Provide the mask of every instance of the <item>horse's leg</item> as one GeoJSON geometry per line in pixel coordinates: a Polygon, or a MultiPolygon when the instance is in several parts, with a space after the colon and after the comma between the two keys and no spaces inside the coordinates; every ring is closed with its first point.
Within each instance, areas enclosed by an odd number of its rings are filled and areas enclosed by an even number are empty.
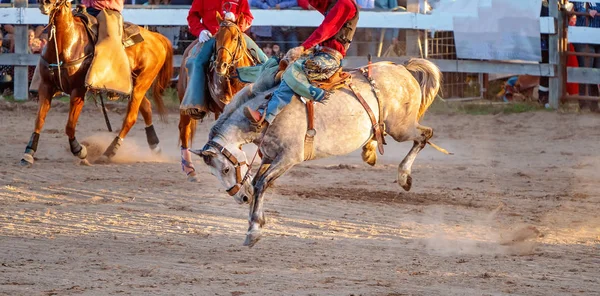
{"type": "Polygon", "coordinates": [[[134,86],[133,93],[129,101],[126,115],[123,121],[122,127],[118,135],[111,143],[100,158],[95,162],[100,163],[108,163],[111,158],[115,156],[125,137],[136,122],[142,101],[145,97],[145,93],[149,88],[153,80],[147,72],[142,72],[137,78],[134,86]]]}
{"type": "Polygon", "coordinates": [[[153,125],[152,118],[152,110],[151,103],[145,95],[140,106],[140,112],[144,120],[145,124],[145,130],[146,134],[147,142],[153,154],[160,154],[161,148],[157,145],[159,144],[159,140],[153,125]]]}
{"type": "Polygon", "coordinates": [[[415,128],[415,136],[412,138],[414,142],[413,146],[405,158],[403,159],[398,168],[398,183],[401,187],[407,191],[411,190],[412,182],[411,171],[412,165],[418,154],[426,145],[428,140],[433,136],[433,129],[425,126],[417,125],[415,128]]]}
{"type": "Polygon", "coordinates": [[[298,163],[289,159],[285,159],[281,156],[286,154],[281,154],[274,162],[269,164],[266,159],[262,162],[259,171],[262,171],[263,166],[269,166],[264,172],[255,179],[254,192],[255,193],[250,204],[249,222],[249,226],[244,245],[245,246],[251,247],[259,241],[261,237],[261,232],[260,228],[265,224],[265,220],[263,208],[265,190],[279,177],[291,168],[298,163]]]}
{"type": "MultiPolygon", "coordinates": [[[[65,129],[66,134],[69,140],[70,149],[73,154],[84,161],[87,156],[87,151],[85,147],[80,145],[75,136],[76,127],[80,113],[84,104],[85,89],[76,89],[71,92],[69,115],[67,123],[65,129]]],[[[86,164],[88,162],[83,162],[86,164]]]]}
{"type": "Polygon", "coordinates": [[[53,94],[55,89],[47,84],[42,83],[38,90],[39,100],[39,104],[37,116],[35,124],[34,131],[31,136],[28,144],[26,147],[23,157],[20,162],[21,166],[29,166],[33,165],[34,161],[34,155],[37,149],[40,133],[44,125],[46,116],[50,108],[53,94]]]}
{"type": "Polygon", "coordinates": [[[188,177],[188,181],[194,182],[198,182],[197,174],[194,166],[192,160],[191,154],[189,150],[190,144],[192,137],[192,130],[194,126],[192,118],[188,115],[184,114],[180,111],[179,130],[179,134],[181,145],[181,164],[183,172],[185,172],[188,177]]]}

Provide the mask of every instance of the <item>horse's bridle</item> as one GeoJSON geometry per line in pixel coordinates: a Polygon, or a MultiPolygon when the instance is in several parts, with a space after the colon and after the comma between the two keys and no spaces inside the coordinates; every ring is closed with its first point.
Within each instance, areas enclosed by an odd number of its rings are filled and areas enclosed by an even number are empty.
{"type": "Polygon", "coordinates": [[[57,41],[56,30],[56,26],[54,22],[55,15],[62,6],[67,7],[71,0],[60,0],[55,2],[50,10],[49,17],[49,21],[46,27],[50,27],[49,37],[48,38],[53,41],[55,51],[56,55],[56,63],[50,63],[43,58],[43,56],[40,57],[42,61],[46,63],[49,68],[56,68],[58,73],[58,79],[60,91],[64,92],[66,91],[62,83],[61,68],[67,68],[76,65],[93,56],[93,52],[89,54],[75,60],[67,62],[60,61],[57,41]]]}
{"type": "Polygon", "coordinates": [[[233,196],[237,194],[250,175],[250,169],[249,167],[247,173],[242,177],[241,170],[242,165],[248,166],[248,163],[245,161],[240,162],[230,151],[220,144],[212,140],[209,140],[202,150],[204,151],[211,147],[217,150],[231,163],[232,163],[235,169],[236,177],[236,184],[230,188],[226,190],[229,195],[233,196]]]}
{"type": "MultiPolygon", "coordinates": [[[[218,58],[218,54],[221,50],[225,50],[231,57],[231,63],[226,63],[222,62],[221,64],[225,64],[227,70],[225,75],[217,74],[224,77],[228,79],[230,76],[231,69],[234,68],[237,63],[243,59],[243,54],[236,58],[242,47],[243,38],[243,34],[236,24],[229,21],[223,21],[219,26],[223,28],[230,27],[234,27],[237,32],[239,36],[235,49],[233,53],[230,50],[223,46],[218,47],[215,54],[218,58]]],[[[216,65],[216,59],[215,62],[216,65]]]]}

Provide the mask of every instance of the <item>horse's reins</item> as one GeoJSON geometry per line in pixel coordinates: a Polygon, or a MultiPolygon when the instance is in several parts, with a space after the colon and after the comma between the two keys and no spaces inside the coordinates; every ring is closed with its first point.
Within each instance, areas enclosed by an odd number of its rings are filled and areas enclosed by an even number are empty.
{"type": "Polygon", "coordinates": [[[56,3],[52,9],[51,12],[48,25],[44,28],[46,29],[50,26],[50,34],[49,38],[53,40],[56,58],[56,63],[50,63],[41,57],[42,60],[47,64],[50,69],[54,67],[57,69],[59,86],[61,91],[65,93],[65,89],[62,83],[61,67],[65,67],[66,68],[77,64],[83,61],[93,55],[93,53],[84,56],[75,60],[66,63],[60,60],[58,47],[57,43],[56,28],[54,21],[58,9],[62,6],[66,7],[70,0],[63,0],[56,3]]]}
{"type": "Polygon", "coordinates": [[[221,27],[229,28],[230,27],[234,27],[238,34],[239,35],[236,47],[233,53],[230,50],[224,46],[220,46],[216,51],[216,56],[221,50],[225,50],[233,60],[229,63],[225,63],[225,64],[227,68],[227,74],[223,76],[228,80],[230,77],[231,68],[235,67],[235,65],[243,59],[243,55],[240,55],[237,59],[236,57],[240,51],[242,47],[243,41],[243,34],[240,29],[236,25],[232,23],[232,25],[222,24],[221,23],[221,27]]]}
{"type": "Polygon", "coordinates": [[[248,171],[242,179],[241,172],[241,166],[249,164],[245,161],[240,162],[230,151],[220,144],[210,139],[202,150],[206,150],[210,147],[217,149],[226,159],[234,165],[236,176],[236,184],[230,188],[226,190],[229,195],[233,196],[238,193],[241,188],[249,176],[248,172],[250,171],[250,166],[248,171]]]}
{"type": "Polygon", "coordinates": [[[213,140],[209,140],[202,150],[207,150],[209,146],[217,149],[229,161],[234,165],[236,172],[236,184],[230,188],[226,190],[229,195],[233,196],[238,193],[240,189],[250,176],[253,164],[255,160],[264,141],[265,135],[268,130],[269,126],[267,126],[262,136],[256,151],[250,163],[245,162],[247,161],[239,162],[237,159],[232,153],[223,146],[213,140]],[[241,172],[241,165],[247,165],[248,167],[247,172],[242,179],[241,172]]]}

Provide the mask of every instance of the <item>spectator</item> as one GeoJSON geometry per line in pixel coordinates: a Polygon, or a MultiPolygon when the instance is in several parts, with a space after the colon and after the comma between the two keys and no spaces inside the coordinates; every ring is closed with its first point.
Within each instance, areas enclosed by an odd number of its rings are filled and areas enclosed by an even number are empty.
{"type": "MultiPolygon", "coordinates": [[[[377,39],[380,34],[380,30],[384,30],[384,36],[382,48],[386,49],[393,44],[396,44],[398,41],[399,29],[391,29],[383,29],[375,30],[376,33],[375,36],[377,39]]],[[[375,0],[374,5],[376,9],[384,10],[389,11],[395,11],[403,9],[398,5],[398,0],[375,0]]]]}
{"type": "MultiPolygon", "coordinates": [[[[187,27],[178,27],[178,32],[175,38],[172,40],[178,43],[173,42],[174,50],[175,54],[183,54],[185,50],[195,37],[191,34],[187,27]]],[[[169,5],[191,6],[193,1],[191,0],[171,0],[169,5]]]]}
{"type": "Polygon", "coordinates": [[[270,44],[267,44],[266,46],[262,48],[263,51],[269,58],[273,56],[273,52],[272,47],[270,44]]]}
{"type": "MultiPolygon", "coordinates": [[[[357,28],[354,37],[355,42],[352,42],[349,51],[348,55],[359,56],[366,56],[369,54],[376,55],[376,46],[374,34],[375,34],[375,30],[371,28],[357,28]]],[[[374,9],[374,0],[357,0],[356,2],[361,10],[366,9],[374,9]]]]}
{"type": "MultiPolygon", "coordinates": [[[[541,76],[538,88],[538,99],[539,103],[549,108],[548,102],[549,104],[549,77],[545,76],[541,76]]],[[[549,63],[549,43],[548,38],[549,38],[548,34],[541,34],[541,53],[542,63],[549,63]]],[[[549,16],[549,10],[548,5],[549,5],[547,0],[542,0],[542,7],[540,15],[542,17],[549,16]]]]}
{"type": "Polygon", "coordinates": [[[272,38],[272,27],[270,26],[252,26],[250,29],[251,36],[254,41],[260,46],[262,46],[273,41],[272,38]]]}
{"type": "MultiPolygon", "coordinates": [[[[276,26],[272,28],[271,35],[273,39],[279,46],[283,52],[287,52],[291,48],[299,46],[298,37],[297,33],[295,28],[290,27],[286,26],[276,26]]],[[[285,9],[294,7],[298,7],[298,0],[251,0],[251,6],[261,9],[276,9],[274,10],[285,9]]]]}
{"type": "Polygon", "coordinates": [[[278,58],[283,58],[284,54],[281,50],[280,46],[278,44],[274,44],[272,47],[272,52],[273,56],[274,56],[278,58]]]}
{"type": "MultiPolygon", "coordinates": [[[[600,2],[573,2],[573,8],[575,12],[585,13],[589,13],[589,16],[577,16],[576,26],[600,28],[600,15],[598,15],[598,11],[600,8],[600,2]]],[[[578,56],[578,63],[579,67],[600,68],[600,58],[578,56]]],[[[575,43],[574,46],[576,52],[600,54],[600,45],[590,44],[581,44],[575,43]]],[[[600,97],[598,86],[599,85],[581,84],[579,90],[579,94],[585,96],[591,96],[600,97]]],[[[587,107],[593,112],[599,112],[599,101],[579,100],[580,109],[587,107]]]]}
{"type": "Polygon", "coordinates": [[[2,32],[0,30],[0,54],[7,53],[8,53],[8,48],[3,46],[4,37],[2,32]]]}

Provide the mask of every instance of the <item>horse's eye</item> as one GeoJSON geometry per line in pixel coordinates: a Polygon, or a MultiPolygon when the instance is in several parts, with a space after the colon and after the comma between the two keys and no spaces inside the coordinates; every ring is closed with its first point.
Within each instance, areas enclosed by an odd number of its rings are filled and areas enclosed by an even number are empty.
{"type": "Polygon", "coordinates": [[[228,167],[226,167],[222,170],[223,174],[228,174],[230,172],[230,168],[228,167]]]}

